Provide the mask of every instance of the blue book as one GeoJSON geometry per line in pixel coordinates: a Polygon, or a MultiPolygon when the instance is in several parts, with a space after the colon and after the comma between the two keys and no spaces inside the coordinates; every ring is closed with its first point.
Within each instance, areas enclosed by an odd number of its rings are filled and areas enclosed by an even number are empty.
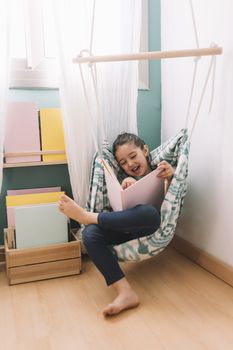
{"type": "Polygon", "coordinates": [[[63,214],[59,212],[56,202],[51,204],[46,204],[16,207],[15,208],[15,228],[16,244],[16,248],[27,248],[32,247],[45,246],[51,244],[63,243],[68,241],[68,226],[67,217],[63,214]]]}

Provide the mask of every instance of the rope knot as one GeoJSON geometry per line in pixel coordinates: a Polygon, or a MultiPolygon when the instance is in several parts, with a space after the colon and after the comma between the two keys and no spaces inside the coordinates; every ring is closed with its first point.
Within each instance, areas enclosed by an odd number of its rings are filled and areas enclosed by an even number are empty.
{"type": "MultiPolygon", "coordinates": [[[[82,49],[79,53],[78,56],[79,58],[86,57],[91,57],[93,56],[90,51],[91,50],[86,49],[82,49]]],[[[91,67],[93,66],[94,62],[88,62],[88,66],[91,67]]]]}

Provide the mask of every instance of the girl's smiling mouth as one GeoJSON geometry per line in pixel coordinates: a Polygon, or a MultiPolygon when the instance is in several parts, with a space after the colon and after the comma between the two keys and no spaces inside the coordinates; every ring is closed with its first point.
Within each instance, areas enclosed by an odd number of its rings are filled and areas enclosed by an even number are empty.
{"type": "Polygon", "coordinates": [[[136,165],[138,166],[134,166],[131,170],[133,174],[134,173],[135,175],[139,175],[137,174],[140,173],[141,168],[140,165],[136,165]]]}

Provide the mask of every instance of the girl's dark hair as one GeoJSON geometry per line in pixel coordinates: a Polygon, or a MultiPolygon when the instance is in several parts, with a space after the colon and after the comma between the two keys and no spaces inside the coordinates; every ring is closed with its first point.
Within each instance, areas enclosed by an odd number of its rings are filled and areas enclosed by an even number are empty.
{"type": "Polygon", "coordinates": [[[123,133],[118,135],[113,144],[112,149],[114,157],[115,157],[118,147],[123,145],[126,144],[131,143],[135,144],[135,146],[139,147],[143,150],[145,143],[143,140],[136,135],[131,133],[123,133]]]}

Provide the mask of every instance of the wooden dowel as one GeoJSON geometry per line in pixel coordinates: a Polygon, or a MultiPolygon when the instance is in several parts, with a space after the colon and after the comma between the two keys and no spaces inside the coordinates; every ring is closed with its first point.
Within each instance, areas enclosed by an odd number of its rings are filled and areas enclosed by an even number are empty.
{"type": "Polygon", "coordinates": [[[63,150],[50,150],[46,151],[42,151],[28,152],[24,152],[6,153],[5,152],[4,157],[10,158],[13,157],[21,157],[28,156],[45,155],[58,155],[67,153],[63,150]]]}
{"type": "Polygon", "coordinates": [[[166,59],[171,58],[188,57],[207,56],[218,55],[222,54],[222,48],[217,46],[215,47],[192,49],[179,50],[169,51],[162,51],[146,52],[127,54],[116,55],[96,56],[82,56],[84,57],[78,56],[73,59],[73,63],[82,63],[107,62],[119,61],[142,60],[147,60],[166,59]]]}

